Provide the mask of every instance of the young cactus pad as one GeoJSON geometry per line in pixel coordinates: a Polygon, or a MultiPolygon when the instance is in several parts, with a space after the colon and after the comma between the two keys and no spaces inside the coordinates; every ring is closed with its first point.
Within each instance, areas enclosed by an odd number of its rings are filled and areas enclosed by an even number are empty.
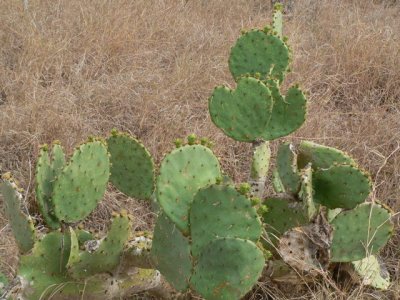
{"type": "MultiPolygon", "coordinates": [[[[114,268],[118,266],[122,252],[130,234],[130,222],[128,216],[119,213],[118,215],[114,216],[112,222],[111,227],[106,237],[101,242],[98,248],[92,253],[86,251],[79,253],[79,259],[72,258],[69,262],[69,272],[74,278],[78,279],[85,278],[92,275],[103,272],[111,272],[114,268]]],[[[73,256],[77,256],[75,252],[73,256]]],[[[77,241],[73,243],[77,244],[77,241]]]]}
{"type": "Polygon", "coordinates": [[[265,262],[263,253],[253,242],[236,238],[221,238],[213,241],[205,247],[197,263],[194,268],[194,273],[191,279],[191,284],[192,288],[207,300],[232,300],[239,299],[247,293],[257,281],[260,276],[264,266],[265,262]]]}
{"type": "Polygon", "coordinates": [[[247,74],[254,76],[258,73],[261,75],[259,79],[264,80],[270,76],[281,81],[283,80],[284,74],[287,70],[289,62],[289,49],[279,37],[269,32],[267,33],[261,30],[251,30],[240,36],[235,45],[232,47],[229,60],[229,68],[235,80],[247,74]]]}
{"type": "Polygon", "coordinates": [[[53,201],[55,209],[55,213],[58,219],[67,222],[76,222],[82,220],[90,214],[102,198],[104,194],[109,177],[109,159],[107,149],[103,141],[92,141],[81,145],[80,147],[76,149],[70,161],[63,170],[57,179],[54,185],[53,201]]]}
{"type": "Polygon", "coordinates": [[[272,28],[274,32],[278,35],[278,37],[282,39],[283,35],[283,13],[282,15],[283,6],[280,4],[275,4],[274,9],[272,24],[272,28]]]}
{"type": "Polygon", "coordinates": [[[168,217],[161,213],[158,217],[154,232],[154,237],[152,245],[151,253],[156,267],[176,290],[184,292],[189,288],[189,281],[192,271],[192,263],[190,251],[190,243],[188,238],[184,236],[176,226],[168,217]]]}
{"type": "Polygon", "coordinates": [[[108,146],[108,150],[111,155],[110,159],[111,165],[111,173],[110,180],[117,188],[128,196],[140,199],[149,199],[153,193],[154,185],[154,164],[150,154],[140,142],[129,135],[123,133],[113,132],[107,141],[108,146]]]}
{"type": "Polygon", "coordinates": [[[313,173],[313,188],[315,192],[314,198],[316,202],[321,204],[331,209],[336,208],[341,208],[352,209],[358,204],[362,203],[368,196],[372,188],[369,175],[360,170],[356,167],[349,165],[335,165],[327,169],[322,169],[318,170],[313,173]]]}
{"type": "Polygon", "coordinates": [[[188,145],[173,150],[172,152],[166,155],[161,164],[160,173],[157,179],[157,200],[165,213],[176,225],[184,234],[188,234],[189,230],[189,209],[195,195],[199,189],[207,185],[215,183],[217,178],[221,177],[220,167],[218,160],[209,148],[199,145],[188,145]]]}
{"type": "Polygon", "coordinates": [[[357,166],[356,162],[348,155],[342,151],[334,148],[322,145],[317,144],[313,142],[307,141],[302,141],[299,146],[298,163],[298,168],[303,168],[309,163],[311,163],[314,170],[321,169],[325,169],[330,167],[336,164],[345,164],[357,166]]]}
{"type": "Polygon", "coordinates": [[[54,183],[56,179],[64,168],[65,162],[65,154],[60,144],[54,144],[52,150],[50,158],[47,144],[41,147],[36,167],[36,197],[40,211],[49,227],[53,229],[56,229],[60,227],[59,221],[54,214],[54,208],[52,198],[54,183]]]}
{"type": "Polygon", "coordinates": [[[190,225],[192,241],[192,254],[195,258],[199,256],[203,248],[210,242],[218,237],[233,237],[240,238],[257,242],[260,237],[262,228],[261,223],[255,208],[251,206],[250,200],[235,190],[235,188],[224,185],[212,185],[199,190],[195,197],[190,210],[190,225]]]}
{"type": "Polygon", "coordinates": [[[36,238],[36,235],[33,223],[30,217],[24,214],[21,210],[21,202],[22,196],[19,191],[14,181],[4,178],[2,182],[0,180],[0,190],[3,196],[4,202],[5,211],[5,215],[9,222],[14,236],[19,248],[22,253],[25,253],[32,249],[36,238]]]}
{"type": "Polygon", "coordinates": [[[351,210],[341,212],[335,217],[331,223],[333,227],[333,237],[331,249],[331,260],[335,262],[348,262],[360,260],[371,254],[375,254],[386,244],[393,232],[393,224],[391,220],[391,212],[380,205],[372,203],[364,203],[351,210]]]}
{"type": "Polygon", "coordinates": [[[223,130],[226,135],[238,141],[249,142],[255,141],[263,135],[266,129],[271,116],[273,102],[270,91],[264,83],[257,79],[250,77],[242,77],[238,82],[236,90],[231,90],[223,86],[216,87],[212,95],[209,100],[209,109],[212,120],[216,126],[223,130]]]}
{"type": "Polygon", "coordinates": [[[282,96],[280,92],[279,83],[277,80],[268,80],[267,85],[271,91],[271,93],[273,100],[273,107],[270,120],[267,127],[262,135],[262,139],[267,140],[273,140],[288,135],[301,127],[305,121],[307,108],[306,107],[307,100],[303,92],[296,86],[290,87],[285,96],[282,96]]]}

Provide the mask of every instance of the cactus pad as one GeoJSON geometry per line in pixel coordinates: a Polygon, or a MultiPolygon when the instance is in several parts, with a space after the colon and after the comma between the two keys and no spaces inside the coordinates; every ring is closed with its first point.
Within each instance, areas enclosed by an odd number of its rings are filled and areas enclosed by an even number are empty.
{"type": "Polygon", "coordinates": [[[55,209],[55,213],[59,220],[67,222],[75,222],[83,219],[91,213],[103,196],[105,191],[109,176],[109,159],[106,146],[100,141],[92,141],[82,145],[76,149],[69,163],[63,170],[55,182],[53,196],[53,201],[55,209]]]}
{"type": "Polygon", "coordinates": [[[284,143],[279,146],[277,157],[277,168],[281,181],[285,188],[286,192],[289,192],[295,194],[299,191],[301,179],[300,175],[297,168],[297,155],[294,150],[294,146],[289,143],[284,143]]]}
{"type": "Polygon", "coordinates": [[[312,177],[312,171],[311,164],[309,164],[306,168],[302,170],[301,179],[301,186],[299,194],[299,198],[303,201],[303,204],[309,220],[313,220],[316,216],[318,212],[318,210],[317,206],[314,202],[313,196],[312,177]]]}
{"type": "Polygon", "coordinates": [[[191,279],[191,285],[195,291],[208,300],[225,300],[241,299],[252,287],[257,281],[261,273],[265,263],[263,253],[253,242],[235,238],[221,238],[213,241],[205,247],[194,269],[194,273],[191,279]]]}
{"type": "Polygon", "coordinates": [[[55,180],[61,172],[65,164],[65,156],[62,147],[58,144],[54,144],[50,158],[47,145],[41,146],[36,168],[36,195],[39,209],[49,227],[53,229],[59,228],[60,224],[55,215],[52,200],[53,189],[55,180]]]}
{"type": "Polygon", "coordinates": [[[283,193],[285,192],[285,188],[280,178],[278,170],[275,168],[272,173],[272,181],[274,192],[280,194],[278,193],[283,193]]]}
{"type": "Polygon", "coordinates": [[[379,261],[376,256],[372,255],[361,260],[352,262],[353,267],[355,272],[361,277],[361,281],[363,285],[368,285],[378,289],[387,290],[390,285],[390,280],[389,273],[384,268],[379,261]]]}
{"type": "Polygon", "coordinates": [[[108,150],[111,155],[110,161],[111,163],[111,173],[110,180],[117,188],[128,196],[140,199],[148,199],[151,197],[154,187],[154,164],[150,154],[140,142],[129,135],[123,133],[113,132],[112,136],[108,138],[107,142],[108,146],[108,150]]]}
{"type": "Polygon", "coordinates": [[[301,226],[308,223],[308,219],[303,207],[300,203],[294,202],[290,202],[290,200],[283,199],[277,198],[270,198],[265,200],[264,204],[267,206],[268,210],[262,215],[263,221],[265,225],[266,230],[273,244],[276,245],[280,236],[287,231],[292,228],[301,226]]]}
{"type": "Polygon", "coordinates": [[[352,210],[340,212],[331,223],[333,227],[333,237],[331,251],[331,259],[335,262],[347,262],[360,260],[371,254],[376,254],[388,241],[393,231],[393,224],[391,221],[391,213],[385,208],[380,205],[372,203],[363,203],[352,210]]]}
{"type": "Polygon", "coordinates": [[[282,6],[275,6],[274,8],[272,24],[272,28],[275,33],[276,31],[277,36],[280,38],[284,37],[283,36],[283,16],[282,12],[283,8],[282,6]]]}
{"type": "Polygon", "coordinates": [[[190,226],[192,241],[192,255],[196,258],[199,256],[203,248],[213,240],[218,237],[229,237],[240,238],[257,242],[261,234],[261,222],[254,207],[252,207],[249,199],[242,195],[233,188],[225,185],[211,185],[211,186],[201,189],[196,195],[192,204],[190,212],[190,226]]]}
{"type": "Polygon", "coordinates": [[[76,289],[76,294],[78,294],[79,290],[77,285],[72,283],[70,279],[66,275],[66,266],[70,252],[70,239],[69,234],[63,234],[57,231],[55,231],[48,234],[41,240],[36,243],[31,254],[22,256],[20,260],[20,265],[18,274],[22,279],[24,283],[29,286],[23,290],[24,298],[29,299],[48,299],[53,292],[61,288],[65,289],[69,288],[76,289]]]}
{"type": "Polygon", "coordinates": [[[269,168],[271,153],[269,142],[264,142],[257,146],[256,146],[254,151],[253,156],[251,167],[251,172],[250,176],[251,178],[256,180],[259,178],[265,178],[267,175],[269,168]]]}
{"type": "Polygon", "coordinates": [[[269,75],[282,81],[283,79],[283,75],[287,70],[289,62],[289,49],[279,37],[260,30],[252,30],[239,37],[235,45],[232,47],[229,60],[229,68],[235,80],[246,74],[254,75],[259,72],[261,75],[260,79],[265,80],[269,75]]]}
{"type": "Polygon", "coordinates": [[[209,148],[199,145],[193,145],[191,146],[185,146],[175,149],[164,158],[161,164],[160,170],[160,174],[157,179],[157,198],[161,207],[165,213],[177,226],[185,234],[189,233],[188,217],[189,213],[189,209],[195,195],[199,189],[207,185],[215,183],[217,178],[221,176],[220,167],[218,161],[209,148]]]}
{"type": "Polygon", "coordinates": [[[276,80],[269,80],[267,85],[270,89],[274,102],[271,118],[265,131],[262,138],[266,140],[273,140],[290,134],[302,126],[305,121],[306,115],[306,98],[303,92],[296,86],[289,88],[285,97],[282,96],[279,89],[279,82],[276,80]]]}
{"type": "Polygon", "coordinates": [[[121,214],[113,217],[111,227],[107,235],[100,243],[99,247],[91,253],[86,251],[79,253],[79,259],[71,258],[72,260],[69,266],[69,273],[75,278],[79,279],[91,276],[92,275],[103,272],[111,272],[119,263],[122,252],[130,234],[130,222],[128,216],[121,214]]]}
{"type": "Polygon", "coordinates": [[[314,197],[316,203],[319,203],[331,209],[336,208],[344,208],[349,209],[353,208],[358,204],[363,202],[368,196],[371,190],[371,182],[368,174],[367,174],[355,167],[350,165],[336,165],[326,169],[321,169],[314,172],[313,181],[313,187],[315,192],[314,197]]]}
{"type": "Polygon", "coordinates": [[[154,236],[152,245],[151,254],[155,263],[155,267],[159,270],[171,285],[178,291],[186,291],[189,286],[189,280],[192,270],[192,264],[191,260],[189,239],[183,236],[179,229],[176,226],[168,217],[161,213],[158,217],[154,232],[154,236]]]}
{"type": "Polygon", "coordinates": [[[242,77],[238,82],[236,90],[231,90],[223,86],[216,87],[212,95],[209,100],[209,109],[212,120],[216,126],[223,130],[226,135],[238,141],[249,142],[255,141],[263,135],[271,117],[273,102],[270,91],[260,80],[250,77],[242,77]]]}
{"type": "Polygon", "coordinates": [[[5,211],[5,215],[8,220],[12,230],[14,236],[20,250],[23,253],[27,252],[32,249],[36,238],[36,235],[33,223],[30,217],[24,214],[21,210],[21,202],[22,196],[18,190],[15,182],[7,179],[3,179],[3,182],[0,182],[0,190],[3,196],[4,202],[5,211]]]}
{"type": "Polygon", "coordinates": [[[309,141],[302,141],[299,146],[298,163],[299,168],[303,168],[309,163],[311,163],[314,170],[321,169],[325,169],[330,167],[335,164],[345,164],[357,166],[356,162],[349,156],[349,155],[342,151],[334,148],[322,145],[317,144],[309,141]]]}

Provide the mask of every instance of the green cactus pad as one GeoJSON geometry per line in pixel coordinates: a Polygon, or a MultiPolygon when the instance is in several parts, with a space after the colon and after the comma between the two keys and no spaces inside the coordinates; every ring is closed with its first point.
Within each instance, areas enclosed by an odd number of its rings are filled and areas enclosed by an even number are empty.
{"type": "Polygon", "coordinates": [[[272,173],[272,182],[274,191],[279,194],[280,193],[285,193],[285,188],[280,178],[278,170],[275,168],[272,173]]]}
{"type": "Polygon", "coordinates": [[[166,155],[161,164],[160,169],[160,174],[157,179],[157,198],[161,207],[165,213],[177,226],[184,234],[188,234],[189,230],[188,219],[189,209],[195,195],[199,189],[207,185],[215,183],[221,175],[218,159],[214,156],[211,150],[206,147],[199,145],[188,145],[176,149],[166,155]]]}
{"type": "Polygon", "coordinates": [[[108,138],[107,142],[108,146],[108,150],[111,155],[110,161],[111,163],[111,173],[110,180],[117,188],[128,196],[140,199],[150,199],[154,188],[154,165],[152,157],[145,147],[137,140],[132,137],[128,134],[123,133],[113,132],[112,136],[108,138]]]}
{"type": "Polygon", "coordinates": [[[354,269],[361,278],[362,284],[371,286],[378,289],[387,290],[390,285],[390,280],[389,273],[385,270],[383,270],[382,266],[376,256],[372,255],[361,260],[352,262],[354,269]]]}
{"type": "Polygon", "coordinates": [[[246,239],[257,242],[260,237],[262,229],[260,220],[258,216],[255,208],[251,206],[251,201],[238,192],[234,188],[224,185],[212,185],[198,191],[191,206],[190,215],[190,226],[192,242],[192,255],[196,258],[199,256],[203,248],[210,242],[218,237],[232,237],[246,239]]]}
{"type": "Polygon", "coordinates": [[[79,241],[77,235],[74,230],[70,227],[69,229],[70,237],[70,253],[66,266],[67,269],[71,268],[76,262],[77,264],[80,258],[79,251],[79,241]]]}
{"type": "Polygon", "coordinates": [[[303,201],[303,205],[307,214],[309,221],[313,220],[316,216],[318,212],[318,208],[316,204],[315,205],[313,197],[312,176],[312,171],[311,164],[309,164],[306,168],[302,170],[301,175],[301,186],[299,194],[299,198],[303,201]]]}
{"type": "Polygon", "coordinates": [[[358,204],[363,202],[368,196],[371,190],[371,183],[369,175],[360,170],[356,167],[349,165],[336,165],[326,169],[321,169],[314,172],[313,179],[314,198],[316,203],[319,203],[331,209],[336,208],[341,208],[352,209],[358,204]]]}
{"type": "Polygon", "coordinates": [[[277,36],[282,39],[283,35],[283,20],[282,7],[275,7],[274,10],[273,14],[272,27],[273,31],[276,32],[277,36]]]}
{"type": "Polygon", "coordinates": [[[270,89],[274,102],[271,118],[265,131],[261,138],[268,140],[273,140],[288,135],[301,127],[305,121],[307,108],[306,105],[307,101],[303,92],[296,86],[289,88],[285,97],[280,94],[279,83],[277,80],[269,80],[267,85],[270,89]]]}
{"type": "Polygon", "coordinates": [[[47,145],[43,146],[40,150],[36,168],[36,195],[39,209],[45,221],[50,228],[57,229],[61,226],[54,213],[52,198],[54,182],[61,172],[65,164],[65,154],[60,144],[54,144],[50,158],[47,145]]]}
{"type": "Polygon", "coordinates": [[[172,221],[162,213],[158,217],[154,232],[151,253],[156,267],[166,279],[176,290],[184,292],[189,288],[189,280],[192,270],[192,265],[190,251],[190,243],[188,238],[184,237],[180,231],[172,221]]]}
{"type": "Polygon", "coordinates": [[[100,243],[97,249],[91,253],[86,251],[79,253],[79,259],[74,259],[69,266],[69,272],[71,276],[77,279],[85,278],[98,273],[105,272],[111,272],[119,263],[122,252],[130,234],[130,222],[128,216],[121,214],[113,217],[111,227],[107,235],[100,243]]]}
{"type": "Polygon", "coordinates": [[[83,219],[89,215],[103,197],[109,177],[109,159],[106,146],[102,141],[92,141],[81,145],[80,147],[76,149],[69,163],[63,170],[57,179],[54,185],[53,200],[56,215],[58,219],[67,222],[76,222],[83,219]]]}
{"type": "Polygon", "coordinates": [[[330,167],[335,164],[345,164],[357,166],[356,162],[347,154],[344,152],[334,148],[322,145],[317,144],[313,142],[307,141],[302,141],[299,146],[298,163],[298,168],[303,168],[309,163],[311,163],[314,170],[321,169],[325,169],[330,167]]]}
{"type": "Polygon", "coordinates": [[[269,168],[271,153],[269,142],[264,142],[259,145],[255,147],[252,160],[250,177],[253,179],[257,180],[259,178],[263,178],[267,176],[269,168]]]}
{"type": "Polygon", "coordinates": [[[247,142],[253,142],[263,135],[271,117],[273,102],[270,91],[260,80],[250,77],[242,77],[238,82],[236,90],[232,90],[223,86],[216,87],[212,95],[209,100],[209,109],[212,120],[216,126],[223,130],[226,135],[238,141],[247,142]]]}
{"type": "Polygon", "coordinates": [[[287,231],[295,227],[299,227],[308,223],[307,215],[302,206],[301,203],[296,202],[292,202],[289,200],[277,198],[267,198],[264,202],[268,209],[266,213],[265,211],[262,216],[266,231],[268,233],[271,240],[274,245],[277,245],[280,236],[287,231]]]}
{"type": "Polygon", "coordinates": [[[289,49],[279,37],[260,30],[252,30],[240,36],[236,43],[231,50],[229,61],[229,68],[235,80],[244,75],[249,74],[253,76],[257,73],[261,74],[260,79],[265,80],[269,75],[282,81],[289,64],[289,49]]]}
{"type": "Polygon", "coordinates": [[[78,296],[79,292],[78,284],[71,281],[66,274],[66,266],[70,252],[70,236],[57,231],[53,231],[45,236],[44,238],[36,243],[31,254],[22,256],[20,260],[18,274],[22,279],[24,283],[29,286],[23,290],[23,296],[27,299],[48,299],[52,293],[61,288],[66,289],[75,289],[78,296]]]}
{"type": "Polygon", "coordinates": [[[5,215],[8,220],[12,230],[14,236],[21,253],[25,253],[32,249],[33,246],[36,239],[36,234],[33,223],[30,217],[24,214],[21,210],[21,201],[22,197],[15,182],[11,180],[4,179],[0,184],[0,190],[3,196],[4,201],[5,215]]]}
{"type": "Polygon", "coordinates": [[[191,279],[191,285],[196,292],[206,299],[211,300],[228,300],[241,299],[256,283],[262,272],[265,262],[263,253],[253,242],[235,238],[221,238],[213,241],[204,248],[198,262],[195,266],[193,275],[191,279]]]}
{"type": "Polygon", "coordinates": [[[76,229],[75,232],[78,242],[79,246],[82,247],[86,241],[93,240],[96,238],[89,232],[85,230],[80,229],[76,229]]]}
{"type": "Polygon", "coordinates": [[[301,181],[301,176],[297,168],[297,154],[295,153],[293,145],[289,143],[284,143],[279,146],[277,156],[277,168],[281,181],[285,188],[286,192],[289,192],[296,195],[299,190],[301,181]]]}
{"type": "Polygon", "coordinates": [[[386,244],[393,232],[393,224],[391,221],[391,212],[380,205],[372,203],[364,203],[349,211],[344,211],[337,215],[331,223],[333,227],[333,237],[331,249],[331,260],[335,262],[347,262],[360,260],[369,255],[375,254],[386,244]]]}

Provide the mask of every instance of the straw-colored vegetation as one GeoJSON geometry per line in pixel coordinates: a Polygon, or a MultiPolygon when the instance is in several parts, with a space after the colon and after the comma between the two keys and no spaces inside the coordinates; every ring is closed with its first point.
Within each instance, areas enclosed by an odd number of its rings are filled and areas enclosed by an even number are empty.
{"type": "MultiPolygon", "coordinates": [[[[117,0],[29,0],[28,10],[23,10],[23,0],[1,0],[0,5],[0,165],[3,171],[12,171],[27,191],[25,205],[35,212],[32,175],[39,145],[58,138],[70,153],[73,147],[89,135],[104,135],[114,127],[130,132],[140,138],[158,160],[173,146],[172,141],[190,133],[210,137],[215,143],[215,150],[224,166],[238,183],[247,177],[249,147],[228,138],[210,122],[207,107],[207,99],[216,84],[234,84],[227,67],[229,49],[243,28],[262,27],[269,22],[271,14],[270,0],[246,0],[180,0],[117,0]]],[[[298,81],[309,93],[309,112],[306,124],[289,139],[295,142],[302,138],[337,147],[350,153],[363,167],[371,172],[375,185],[373,196],[389,204],[396,212],[400,209],[400,5],[397,1],[333,0],[295,0],[293,9],[286,17],[285,31],[295,55],[291,73],[285,85],[298,81]]],[[[281,286],[263,282],[248,296],[252,299],[266,299],[267,295],[275,299],[397,299],[400,292],[400,237],[397,219],[397,233],[382,254],[393,281],[390,291],[383,293],[352,285],[347,281],[336,284],[327,280],[301,287],[281,286]]],[[[111,189],[103,202],[91,218],[91,227],[101,231],[111,211],[118,208],[128,208],[136,217],[137,230],[151,228],[153,219],[147,205],[124,197],[111,189]]],[[[0,269],[8,274],[14,273],[18,255],[6,220],[0,212],[0,269]]]]}

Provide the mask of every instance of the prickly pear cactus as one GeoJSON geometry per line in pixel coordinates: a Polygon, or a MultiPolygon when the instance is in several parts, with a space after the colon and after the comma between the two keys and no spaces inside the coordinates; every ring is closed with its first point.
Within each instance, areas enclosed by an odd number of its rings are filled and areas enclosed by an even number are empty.
{"type": "Polygon", "coordinates": [[[110,154],[111,172],[110,180],[117,188],[128,196],[140,199],[150,199],[154,188],[154,163],[151,155],[143,145],[139,141],[127,134],[114,130],[111,135],[107,140],[108,150],[110,154]]]}
{"type": "Polygon", "coordinates": [[[60,223],[54,212],[54,206],[52,200],[54,186],[54,182],[61,172],[65,164],[65,157],[64,152],[60,144],[54,143],[51,153],[49,153],[48,145],[44,145],[40,148],[39,155],[36,167],[36,197],[40,211],[49,227],[53,229],[57,229],[60,227],[60,223]]]}
{"type": "Polygon", "coordinates": [[[5,211],[5,216],[9,221],[12,231],[21,253],[25,253],[31,250],[35,242],[36,238],[36,233],[34,227],[33,221],[29,216],[22,212],[21,208],[21,204],[22,196],[20,190],[17,185],[15,181],[10,174],[5,174],[2,178],[0,184],[0,190],[3,196],[4,205],[5,211]]]}
{"type": "Polygon", "coordinates": [[[392,213],[387,208],[375,203],[364,203],[351,210],[341,212],[335,217],[331,223],[333,227],[333,236],[331,252],[331,260],[335,262],[348,262],[361,260],[369,255],[375,254],[386,244],[393,232],[393,223],[391,220],[392,213]]]}
{"type": "Polygon", "coordinates": [[[265,30],[260,30],[256,29],[248,31],[241,36],[231,50],[229,61],[229,68],[235,80],[247,74],[248,74],[254,77],[258,74],[260,74],[260,79],[264,80],[270,77],[275,78],[282,82],[285,72],[287,71],[289,63],[289,50],[285,43],[278,36],[273,33],[270,29],[266,28],[265,30]]]}
{"type": "Polygon", "coordinates": [[[124,214],[116,214],[113,218],[110,230],[107,235],[99,244],[97,249],[93,249],[93,252],[83,251],[79,253],[79,247],[75,246],[79,244],[76,235],[73,241],[74,249],[73,256],[68,263],[68,271],[74,279],[79,279],[100,273],[111,272],[119,263],[124,247],[124,246],[128,239],[130,234],[130,222],[128,216],[124,214]]]}
{"type": "Polygon", "coordinates": [[[217,237],[235,237],[257,242],[261,234],[261,222],[255,208],[251,206],[250,200],[231,187],[223,185],[211,185],[198,191],[191,206],[190,215],[190,223],[192,243],[191,253],[196,259],[200,254],[204,247],[217,237]]]}
{"type": "Polygon", "coordinates": [[[216,182],[217,178],[222,177],[218,160],[208,148],[200,145],[187,145],[176,149],[166,155],[161,164],[158,178],[157,179],[157,200],[164,212],[176,225],[184,234],[188,234],[189,230],[189,208],[198,189],[216,182]]]}
{"type": "Polygon", "coordinates": [[[89,215],[97,205],[104,195],[110,172],[110,168],[109,157],[105,143],[100,140],[93,140],[81,145],[76,149],[69,162],[63,169],[57,178],[54,184],[53,199],[55,214],[59,220],[70,223],[80,221],[89,215]]]}
{"type": "Polygon", "coordinates": [[[236,140],[246,142],[251,142],[256,140],[262,136],[268,125],[271,115],[273,104],[271,93],[267,86],[259,80],[251,77],[244,77],[239,79],[237,87],[234,91],[225,87],[216,87],[209,101],[209,109],[212,121],[229,136],[236,140]]]}
{"type": "Polygon", "coordinates": [[[279,147],[277,155],[277,168],[280,179],[286,191],[295,194],[299,191],[300,186],[301,182],[301,176],[299,171],[297,167],[297,155],[293,145],[289,143],[282,143],[279,147]]]}
{"type": "Polygon", "coordinates": [[[313,188],[315,192],[315,201],[331,209],[340,208],[353,209],[356,205],[365,201],[372,189],[371,181],[369,175],[356,167],[349,165],[335,165],[329,168],[317,170],[313,175],[313,188]]]}
{"type": "Polygon", "coordinates": [[[239,299],[247,293],[255,283],[260,276],[265,263],[263,252],[253,243],[239,238],[218,238],[205,247],[197,263],[194,268],[194,273],[190,281],[192,288],[205,298],[211,300],[224,299],[228,300],[233,299],[239,299]]]}
{"type": "Polygon", "coordinates": [[[314,170],[321,169],[325,169],[330,167],[334,165],[350,165],[357,166],[356,162],[349,155],[342,151],[334,148],[318,144],[308,141],[301,141],[299,145],[298,165],[300,169],[304,168],[310,162],[314,170]]]}
{"type": "Polygon", "coordinates": [[[192,261],[190,249],[190,243],[189,238],[184,236],[174,223],[165,215],[163,213],[158,216],[154,232],[154,237],[151,250],[154,261],[155,267],[164,275],[166,279],[176,290],[184,292],[189,288],[189,282],[192,271],[192,261]]]}

